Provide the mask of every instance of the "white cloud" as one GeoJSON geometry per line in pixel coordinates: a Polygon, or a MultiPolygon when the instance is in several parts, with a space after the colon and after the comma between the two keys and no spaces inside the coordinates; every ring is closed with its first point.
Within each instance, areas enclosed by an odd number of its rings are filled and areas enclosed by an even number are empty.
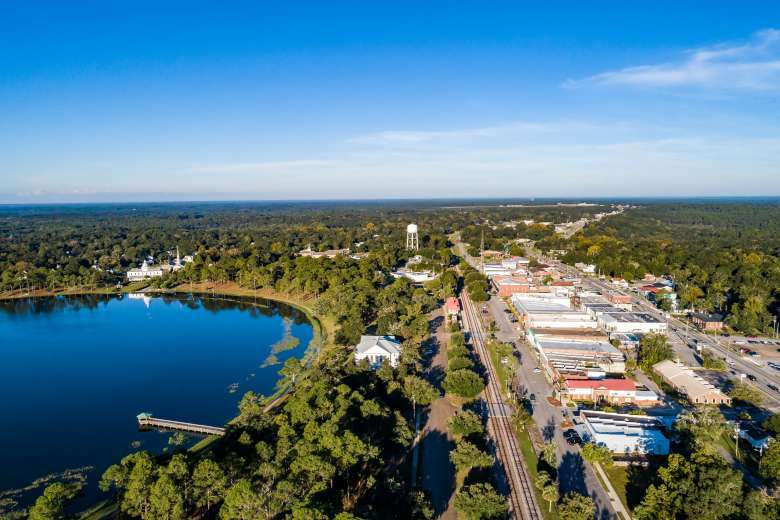
{"type": "MultiPolygon", "coordinates": [[[[409,146],[463,142],[475,142],[481,140],[497,142],[502,139],[510,139],[517,136],[540,135],[545,134],[589,131],[604,127],[602,125],[573,121],[536,122],[532,121],[516,121],[500,125],[449,130],[389,130],[353,137],[347,140],[347,144],[377,146],[409,146]]],[[[609,128],[624,125],[621,123],[612,123],[609,128]]]]}
{"type": "Polygon", "coordinates": [[[614,71],[608,71],[583,79],[565,81],[564,87],[575,88],[591,85],[618,85],[653,87],[691,87],[724,90],[734,90],[771,91],[780,90],[780,29],[767,29],[755,33],[749,41],[740,44],[726,43],[710,47],[702,47],[688,52],[683,60],[667,63],[629,67],[614,71]]]}

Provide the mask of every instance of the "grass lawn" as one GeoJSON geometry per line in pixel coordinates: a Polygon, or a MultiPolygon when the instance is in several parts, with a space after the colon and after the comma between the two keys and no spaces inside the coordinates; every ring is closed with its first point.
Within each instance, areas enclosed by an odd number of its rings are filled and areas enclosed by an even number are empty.
{"type": "Polygon", "coordinates": [[[610,467],[601,466],[624,506],[630,511],[627,494],[628,476],[627,466],[621,466],[613,465],[610,467]]]}
{"type": "Polygon", "coordinates": [[[513,371],[516,373],[518,368],[516,359],[512,356],[508,356],[508,364],[502,364],[501,359],[497,350],[497,343],[493,342],[488,342],[487,347],[491,362],[496,373],[502,391],[506,394],[507,383],[513,371]]]}
{"type": "MultiPolygon", "coordinates": [[[[529,472],[532,483],[532,486],[538,472],[538,458],[527,430],[523,430],[516,433],[519,447],[529,472]]],[[[554,505],[551,513],[549,510],[549,504],[542,498],[541,491],[535,489],[537,501],[545,519],[548,520],[554,520],[558,519],[557,509],[554,505]]]]}

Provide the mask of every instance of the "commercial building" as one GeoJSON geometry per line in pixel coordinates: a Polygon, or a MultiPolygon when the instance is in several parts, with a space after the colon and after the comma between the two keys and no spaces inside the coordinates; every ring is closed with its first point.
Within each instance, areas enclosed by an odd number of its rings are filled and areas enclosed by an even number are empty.
{"type": "Polygon", "coordinates": [[[699,329],[707,331],[719,331],[723,329],[724,325],[724,315],[717,313],[693,313],[691,316],[691,320],[699,329]]]}
{"type": "Polygon", "coordinates": [[[612,304],[624,310],[629,311],[632,309],[632,296],[619,293],[615,292],[610,292],[612,293],[607,294],[607,301],[612,304]]]}
{"type": "Polygon", "coordinates": [[[656,406],[659,402],[657,394],[648,390],[642,390],[638,391],[635,382],[629,379],[604,379],[600,380],[580,379],[565,379],[559,386],[559,393],[562,403],[568,400],[575,401],[586,401],[596,403],[602,402],[616,405],[631,404],[636,404],[640,406],[656,406]]]}
{"type": "Polygon", "coordinates": [[[677,391],[687,396],[688,400],[692,403],[697,404],[731,404],[731,399],[713,385],[696,374],[688,367],[670,360],[665,360],[653,366],[654,371],[667,383],[677,391]]]}
{"type": "Polygon", "coordinates": [[[515,308],[520,316],[522,325],[526,328],[557,329],[580,329],[593,330],[597,328],[598,324],[591,316],[584,312],[575,310],[555,300],[538,300],[518,299],[513,301],[515,308]]]}
{"type": "Polygon", "coordinates": [[[581,306],[583,311],[587,312],[591,317],[596,318],[605,313],[615,313],[624,312],[623,310],[615,306],[610,303],[583,303],[581,306]]]}
{"type": "Polygon", "coordinates": [[[623,354],[608,342],[607,338],[596,331],[591,334],[582,334],[577,330],[565,330],[533,329],[527,331],[526,335],[529,342],[536,350],[539,356],[540,363],[545,369],[552,380],[556,380],[560,377],[577,378],[589,378],[594,379],[603,378],[609,374],[622,375],[625,370],[625,359],[623,354]]]}
{"type": "Polygon", "coordinates": [[[356,347],[354,357],[356,364],[364,360],[368,360],[370,368],[378,368],[381,364],[386,362],[395,368],[400,360],[401,346],[399,342],[392,336],[374,336],[362,335],[359,343],[356,347]]]}
{"type": "Polygon", "coordinates": [[[607,447],[611,451],[616,454],[665,455],[669,453],[670,443],[664,432],[666,427],[655,417],[584,410],[580,414],[577,429],[583,440],[607,447]]]}
{"type": "Polygon", "coordinates": [[[667,329],[666,321],[662,321],[647,313],[621,312],[605,312],[597,317],[600,326],[609,332],[628,333],[665,333],[667,329]]]}
{"type": "Polygon", "coordinates": [[[530,278],[523,276],[501,275],[491,277],[491,282],[500,297],[509,297],[514,294],[519,293],[526,293],[531,291],[535,287],[532,283],[530,278]]]}

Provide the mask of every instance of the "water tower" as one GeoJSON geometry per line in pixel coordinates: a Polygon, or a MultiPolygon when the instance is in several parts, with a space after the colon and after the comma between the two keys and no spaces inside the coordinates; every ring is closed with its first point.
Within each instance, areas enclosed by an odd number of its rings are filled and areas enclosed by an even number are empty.
{"type": "Polygon", "coordinates": [[[418,226],[415,224],[408,224],[407,228],[406,249],[416,251],[419,249],[419,245],[418,226]]]}

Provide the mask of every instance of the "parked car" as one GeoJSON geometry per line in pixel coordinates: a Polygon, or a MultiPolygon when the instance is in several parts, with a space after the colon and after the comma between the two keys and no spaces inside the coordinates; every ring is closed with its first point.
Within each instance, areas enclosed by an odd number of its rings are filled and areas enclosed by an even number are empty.
{"type": "Polygon", "coordinates": [[[536,399],[535,393],[534,395],[533,393],[529,395],[529,401],[534,402],[536,399]]]}
{"type": "Polygon", "coordinates": [[[582,440],[578,432],[572,428],[568,430],[564,431],[563,435],[566,441],[569,445],[582,444],[582,440]]]}
{"type": "Polygon", "coordinates": [[[747,374],[747,378],[751,381],[755,382],[757,379],[754,375],[750,374],[747,374]]]}

